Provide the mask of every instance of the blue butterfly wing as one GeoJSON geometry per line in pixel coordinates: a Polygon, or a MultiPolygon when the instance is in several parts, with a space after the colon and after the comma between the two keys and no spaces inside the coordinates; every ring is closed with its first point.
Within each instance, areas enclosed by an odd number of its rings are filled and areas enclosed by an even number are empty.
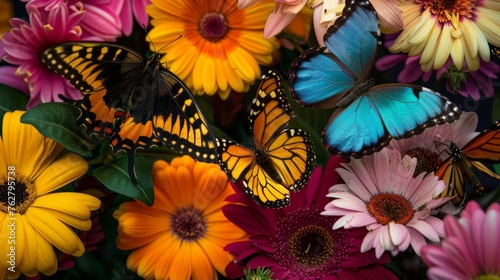
{"type": "Polygon", "coordinates": [[[367,94],[355,99],[348,107],[336,109],[323,133],[323,139],[330,152],[345,157],[349,156],[357,158],[377,152],[389,144],[392,138],[400,139],[407,138],[422,133],[427,127],[455,121],[460,117],[461,111],[451,102],[440,94],[421,86],[400,84],[384,84],[372,88],[367,94]]]}
{"type": "Polygon", "coordinates": [[[332,154],[344,157],[353,157],[358,158],[372,153],[388,144],[392,138],[387,131],[377,111],[373,106],[369,97],[365,96],[361,96],[352,102],[348,107],[342,108],[338,108],[331,117],[322,135],[324,143],[332,154]]]}
{"type": "Polygon", "coordinates": [[[436,92],[424,87],[408,84],[385,84],[373,87],[368,95],[373,105],[377,110],[388,132],[393,138],[398,139],[408,138],[423,132],[425,128],[457,120],[461,116],[461,111],[450,101],[436,92]]]}
{"type": "Polygon", "coordinates": [[[333,26],[329,27],[323,39],[328,49],[341,63],[343,70],[359,81],[364,81],[370,73],[374,63],[381,41],[381,36],[379,24],[374,7],[367,1],[352,0],[347,2],[341,16],[335,22],[333,26]]]}
{"type": "Polygon", "coordinates": [[[290,69],[290,91],[293,97],[302,105],[323,108],[329,108],[336,107],[339,100],[353,89],[359,81],[364,81],[371,71],[380,43],[380,30],[374,9],[368,2],[352,0],[346,4],[342,16],[337,19],[334,25],[329,28],[324,36],[325,45],[329,48],[313,48],[306,51],[294,61],[290,69]]]}
{"type": "Polygon", "coordinates": [[[343,68],[339,64],[339,60],[324,48],[313,48],[306,51],[294,61],[290,69],[290,79],[289,83],[291,95],[300,103],[304,106],[310,106],[322,108],[331,108],[336,106],[338,99],[342,97],[346,91],[354,87],[356,83],[352,76],[346,73],[343,68]]]}

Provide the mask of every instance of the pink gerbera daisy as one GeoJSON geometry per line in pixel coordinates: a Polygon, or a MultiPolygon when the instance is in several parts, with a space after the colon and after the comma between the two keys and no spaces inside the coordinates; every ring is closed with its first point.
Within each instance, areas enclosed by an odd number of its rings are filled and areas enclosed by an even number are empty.
{"type": "Polygon", "coordinates": [[[337,184],[330,188],[328,196],[336,199],[329,203],[322,215],[343,216],[334,223],[333,229],[349,229],[361,227],[368,229],[368,233],[364,238],[361,248],[361,252],[366,252],[375,247],[376,256],[381,257],[386,250],[391,252],[393,256],[402,251],[406,251],[410,244],[418,255],[422,246],[426,245],[426,239],[435,242],[444,234],[442,221],[431,215],[431,210],[445,204],[450,198],[436,198],[445,188],[445,184],[432,174],[428,175],[421,173],[413,177],[418,159],[405,156],[402,160],[399,151],[386,148],[371,156],[360,159],[352,159],[349,164],[343,164],[343,168],[336,169],[346,184],[337,184]]]}
{"type": "Polygon", "coordinates": [[[472,201],[468,203],[458,219],[453,216],[449,215],[444,218],[444,223],[445,237],[440,246],[436,245],[430,245],[423,247],[421,253],[423,261],[428,267],[427,274],[430,279],[498,279],[500,275],[500,242],[499,238],[500,234],[500,206],[497,202],[489,206],[485,213],[476,201],[472,201]]]}
{"type": "Polygon", "coordinates": [[[2,58],[6,61],[17,66],[16,74],[24,76],[30,90],[30,100],[28,104],[28,109],[41,102],[59,101],[58,94],[63,94],[67,97],[73,99],[80,99],[81,93],[77,90],[64,79],[43,64],[41,58],[41,53],[48,48],[62,42],[71,41],[77,41],[81,40],[81,29],[79,25],[84,13],[70,13],[67,6],[64,4],[55,5],[52,10],[48,11],[38,8],[28,3],[26,7],[29,15],[29,22],[16,18],[9,20],[12,27],[11,31],[3,34],[1,38],[5,46],[5,51],[7,54],[2,58]]]}
{"type": "Polygon", "coordinates": [[[361,254],[360,249],[363,236],[368,232],[363,228],[333,230],[331,226],[339,217],[321,216],[322,208],[330,201],[326,196],[328,188],[337,182],[339,177],[335,170],[343,160],[335,156],[331,156],[323,171],[319,166],[314,170],[308,184],[303,191],[290,194],[290,206],[278,209],[261,208],[239,188],[235,186],[236,194],[229,196],[227,200],[234,203],[223,207],[223,213],[232,222],[246,231],[250,236],[248,240],[229,244],[225,249],[235,256],[235,262],[229,264],[226,268],[227,276],[231,278],[239,278],[243,276],[243,269],[269,268],[274,279],[397,279],[392,273],[380,265],[390,261],[389,256],[384,253],[378,261],[372,249],[361,254]]]}

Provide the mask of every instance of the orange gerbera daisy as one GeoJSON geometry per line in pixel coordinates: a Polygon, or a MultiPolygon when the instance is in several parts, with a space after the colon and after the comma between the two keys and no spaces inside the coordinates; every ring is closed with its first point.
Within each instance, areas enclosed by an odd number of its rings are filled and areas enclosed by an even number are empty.
{"type": "Polygon", "coordinates": [[[224,268],[232,261],[233,257],[223,250],[224,246],[235,241],[243,241],[247,237],[244,231],[227,220],[222,212],[222,207],[227,204],[224,199],[234,192],[230,185],[224,172],[215,164],[196,162],[188,156],[173,159],[171,164],[161,160],[154,163],[153,176],[155,199],[153,206],[149,207],[139,201],[125,202],[113,215],[119,221],[117,244],[118,248],[125,250],[134,250],[127,259],[127,267],[146,279],[215,279],[218,272],[225,275],[224,268]]]}
{"type": "Polygon", "coordinates": [[[232,89],[237,92],[246,92],[251,84],[261,76],[259,65],[267,65],[272,62],[274,51],[280,46],[275,38],[265,39],[263,35],[263,30],[268,16],[273,10],[274,4],[270,1],[260,2],[244,10],[238,10],[237,5],[237,0],[216,1],[186,0],[175,0],[169,1],[153,0],[151,5],[147,7],[147,12],[152,18],[151,22],[154,27],[149,34],[149,39],[157,46],[165,46],[160,49],[160,53],[166,53],[161,60],[166,63],[170,70],[180,77],[196,94],[204,94],[212,95],[217,93],[225,100],[232,89]]]}

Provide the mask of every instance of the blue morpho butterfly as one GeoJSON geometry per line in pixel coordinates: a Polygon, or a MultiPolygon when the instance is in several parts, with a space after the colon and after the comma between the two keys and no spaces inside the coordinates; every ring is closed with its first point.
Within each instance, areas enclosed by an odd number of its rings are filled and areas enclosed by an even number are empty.
{"type": "Polygon", "coordinates": [[[462,113],[452,102],[432,90],[419,86],[399,83],[374,85],[374,79],[368,78],[381,45],[379,23],[374,9],[368,1],[351,0],[346,3],[342,16],[338,18],[333,26],[329,27],[323,38],[327,47],[313,48],[308,50],[295,60],[290,69],[290,90],[293,97],[304,106],[324,108],[336,108],[323,133],[323,141],[332,154],[357,158],[374,153],[388,145],[392,138],[399,139],[411,137],[422,132],[428,127],[457,120],[462,113]]]}

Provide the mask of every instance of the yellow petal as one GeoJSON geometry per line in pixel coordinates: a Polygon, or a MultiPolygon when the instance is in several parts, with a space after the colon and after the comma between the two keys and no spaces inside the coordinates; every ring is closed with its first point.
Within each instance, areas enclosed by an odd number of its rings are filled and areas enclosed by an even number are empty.
{"type": "Polygon", "coordinates": [[[36,268],[44,274],[49,275],[53,275],[57,270],[57,258],[51,243],[40,234],[36,234],[35,237],[36,237],[37,251],[37,255],[38,255],[36,268]]]}
{"type": "MultiPolygon", "coordinates": [[[[25,213],[27,219],[30,225],[48,241],[61,251],[67,254],[76,254],[83,245],[77,235],[64,224],[50,215],[48,215],[46,211],[37,208],[31,207],[25,213]]],[[[37,240],[38,243],[41,240],[37,240]]]]}
{"type": "Polygon", "coordinates": [[[51,192],[81,177],[88,170],[88,165],[82,157],[74,153],[68,153],[61,156],[43,171],[39,176],[35,182],[38,196],[51,192]]]}

